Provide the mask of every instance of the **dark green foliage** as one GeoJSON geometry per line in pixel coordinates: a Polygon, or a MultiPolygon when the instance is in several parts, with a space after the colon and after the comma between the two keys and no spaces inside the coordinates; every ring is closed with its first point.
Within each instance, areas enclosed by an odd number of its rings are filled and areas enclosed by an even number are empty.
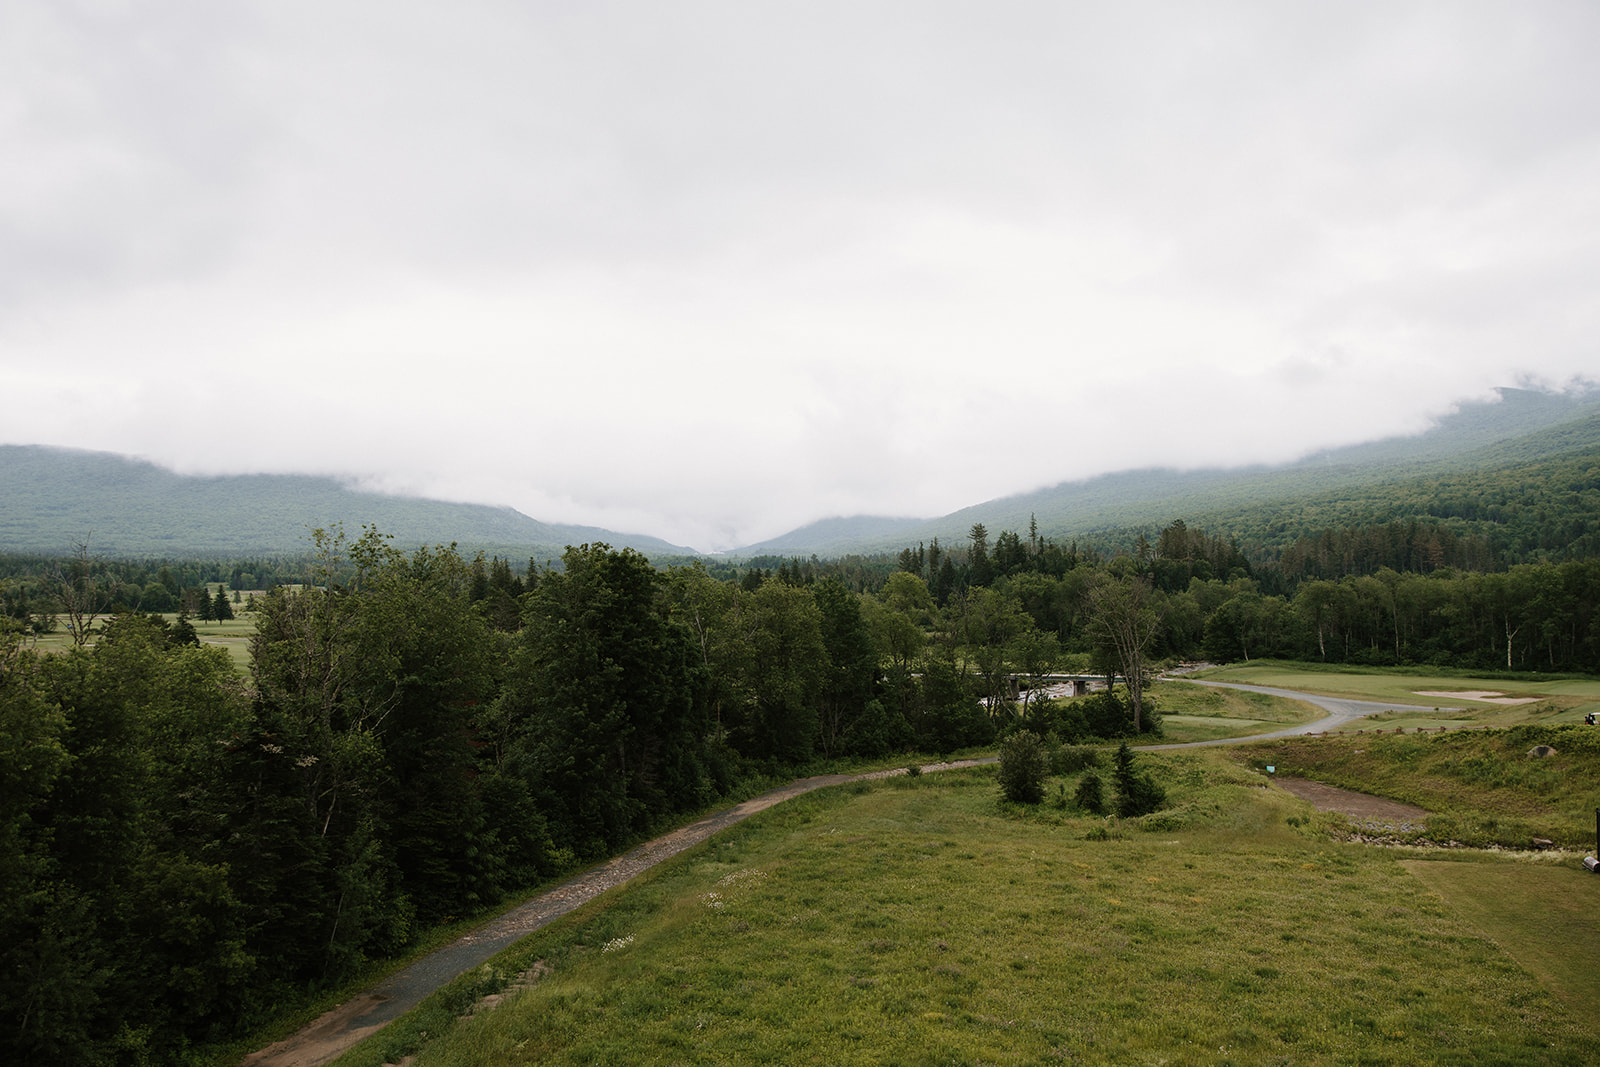
{"type": "Polygon", "coordinates": [[[1134,767],[1134,753],[1124,741],[1117,749],[1113,779],[1116,791],[1116,814],[1120,817],[1136,817],[1159,810],[1165,802],[1165,791],[1146,774],[1136,771],[1134,767]]]}
{"type": "Polygon", "coordinates": [[[859,716],[850,723],[843,738],[843,751],[866,758],[880,758],[893,752],[908,750],[913,742],[913,732],[899,710],[890,711],[879,700],[870,700],[859,716]]]}
{"type": "Polygon", "coordinates": [[[1073,802],[1081,810],[1097,815],[1103,815],[1107,813],[1103,782],[1097,771],[1091,769],[1082,775],[1075,790],[1073,802]]]}
{"type": "Polygon", "coordinates": [[[1050,757],[1050,772],[1055,775],[1067,775],[1098,767],[1100,763],[1099,750],[1091,746],[1080,746],[1067,744],[1056,747],[1050,757]]]}
{"type": "Polygon", "coordinates": [[[180,613],[177,619],[169,626],[168,639],[171,644],[178,646],[198,647],[201,642],[198,634],[186,614],[180,613]]]}
{"type": "Polygon", "coordinates": [[[1131,708],[1116,689],[1104,689],[1087,696],[1073,699],[1068,705],[1067,711],[1076,715],[1081,723],[1084,736],[1105,739],[1113,739],[1135,736],[1131,708]]]}
{"type": "Polygon", "coordinates": [[[211,617],[218,621],[226,621],[234,618],[234,613],[225,588],[219,585],[213,599],[211,617]]]}
{"type": "Polygon", "coordinates": [[[552,816],[551,832],[557,843],[582,855],[600,855],[647,829],[656,813],[692,806],[704,774],[698,744],[705,722],[693,696],[698,688],[685,632],[669,622],[657,574],[638,552],[587,545],[565,552],[563,571],[544,574],[529,599],[523,628],[513,652],[505,710],[514,723],[513,763],[528,777],[540,808],[552,816]]]}
{"type": "Polygon", "coordinates": [[[862,614],[860,597],[830,577],[816,582],[811,591],[820,615],[820,633],[827,660],[827,670],[820,692],[818,719],[819,727],[818,746],[822,754],[829,757],[847,752],[855,755],[886,754],[895,739],[881,707],[874,714],[879,721],[869,726],[861,722],[873,697],[878,656],[862,614]]]}
{"type": "Polygon", "coordinates": [[[921,682],[922,696],[922,711],[916,726],[919,745],[931,751],[947,753],[963,748],[988,743],[994,737],[994,727],[951,658],[939,657],[926,664],[921,682]]]}
{"type": "Polygon", "coordinates": [[[0,1042],[9,1062],[93,1063],[113,1061],[122,1046],[148,1045],[157,1048],[244,1022],[243,991],[259,978],[257,960],[246,944],[250,920],[230,881],[230,852],[255,843],[233,838],[230,815],[242,793],[225,746],[249,716],[228,657],[219,651],[173,645],[158,620],[131,614],[113,620],[93,648],[45,658],[6,648],[0,668],[0,760],[23,753],[27,762],[0,767],[6,801],[0,812],[0,881],[0,1042]]]}
{"type": "Polygon", "coordinates": [[[1045,779],[1049,770],[1047,755],[1043,742],[1038,735],[1026,730],[1019,730],[1004,738],[999,747],[999,780],[1003,796],[1013,803],[1036,804],[1043,800],[1045,779]]]}

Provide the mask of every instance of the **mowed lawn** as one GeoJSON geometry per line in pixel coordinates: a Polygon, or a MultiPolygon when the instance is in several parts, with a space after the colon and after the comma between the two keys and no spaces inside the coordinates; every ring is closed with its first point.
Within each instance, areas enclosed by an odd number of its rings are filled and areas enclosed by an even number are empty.
{"type": "Polygon", "coordinates": [[[1417,860],[1403,864],[1467,922],[1490,938],[1563,1000],[1575,1012],[1593,1019],[1600,1006],[1600,967],[1595,966],[1600,946],[1600,878],[1576,864],[1550,865],[1417,860]]]}
{"type": "Polygon", "coordinates": [[[1163,743],[1182,743],[1261,734],[1312,721],[1325,715],[1323,710],[1309,703],[1273,695],[1204,686],[1177,679],[1163,679],[1148,690],[1161,718],[1163,743]]]}
{"type": "MultiPolygon", "coordinates": [[[[897,1064],[1147,1063],[1151,1064],[1586,1063],[1600,1036],[1570,987],[1556,994],[1457,904],[1403,862],[1417,853],[1334,842],[1322,830],[1327,820],[1218,751],[1139,756],[1167,787],[1172,808],[1138,824],[1085,816],[1047,803],[1031,813],[999,804],[992,769],[932,774],[829,789],[773,808],[540,932],[338,1062],[376,1065],[420,1049],[417,1065],[859,1062],[897,1064]],[[552,970],[534,986],[462,1021],[462,990],[487,987],[540,961],[552,970]]],[[[1482,863],[1481,896],[1507,896],[1519,884],[1568,884],[1568,871],[1544,857],[1482,863]]],[[[1600,938],[1582,924],[1558,928],[1563,950],[1593,960],[1600,938]]]]}

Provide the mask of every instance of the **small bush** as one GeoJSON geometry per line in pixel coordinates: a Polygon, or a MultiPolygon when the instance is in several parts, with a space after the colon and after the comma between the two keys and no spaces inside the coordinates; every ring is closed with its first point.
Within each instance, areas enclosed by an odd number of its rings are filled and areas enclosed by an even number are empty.
{"type": "Polygon", "coordinates": [[[1133,767],[1134,755],[1125,741],[1118,748],[1114,774],[1117,791],[1116,812],[1121,817],[1138,817],[1158,810],[1166,801],[1165,791],[1146,774],[1136,772],[1133,767]]]}
{"type": "Polygon", "coordinates": [[[1017,803],[1038,804],[1044,797],[1044,782],[1048,769],[1044,745],[1039,736],[1031,731],[1021,730],[1010,735],[1002,742],[999,752],[999,776],[1002,793],[1006,799],[1017,803]]]}
{"type": "Polygon", "coordinates": [[[1090,770],[1080,779],[1074,797],[1074,802],[1078,808],[1095,815],[1105,815],[1107,810],[1102,779],[1095,771],[1090,770]]]}
{"type": "Polygon", "coordinates": [[[1051,755],[1051,774],[1062,775],[1074,774],[1084,770],[1099,767],[1100,759],[1098,750],[1090,746],[1062,745],[1054,750],[1051,755]]]}

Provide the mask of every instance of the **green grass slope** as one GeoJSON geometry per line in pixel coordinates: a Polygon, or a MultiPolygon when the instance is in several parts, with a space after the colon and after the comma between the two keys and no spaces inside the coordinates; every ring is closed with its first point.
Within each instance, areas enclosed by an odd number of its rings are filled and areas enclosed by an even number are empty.
{"type": "MultiPolygon", "coordinates": [[[[1599,1035],[1585,1006],[1597,983],[1587,969],[1531,970],[1485,932],[1510,906],[1593,887],[1571,857],[1478,855],[1485,877],[1454,879],[1498,895],[1470,916],[1406,864],[1429,854],[1348,843],[1345,817],[1318,814],[1224,752],[1205,750],[1138,757],[1168,790],[1170,809],[1139,820],[1106,820],[1047,802],[1030,810],[1000,803],[992,769],[897,778],[820,791],[769,810],[531,936],[337,1062],[374,1066],[417,1053],[416,1067],[536,1063],[796,1063],[819,1057],[842,1063],[1291,1063],[1564,1064],[1585,1062],[1599,1035]],[[477,998],[536,966],[545,977],[490,1009],[477,998]]],[[[1595,924],[1558,924],[1562,950],[1583,960],[1600,950],[1595,924]]],[[[1075,774],[1050,786],[1071,796],[1075,774]]]]}

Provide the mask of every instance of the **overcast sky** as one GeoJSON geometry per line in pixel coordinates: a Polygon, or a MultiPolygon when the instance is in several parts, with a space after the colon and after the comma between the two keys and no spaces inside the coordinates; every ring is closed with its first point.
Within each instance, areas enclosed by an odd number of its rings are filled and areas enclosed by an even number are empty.
{"type": "Polygon", "coordinates": [[[1576,2],[1311,3],[831,2],[176,2],[0,1],[0,442],[116,450],[192,473],[311,472],[356,478],[369,487],[514,507],[536,518],[648,533],[706,550],[748,543],[825,516],[861,513],[932,516],[998,496],[1121,468],[1285,461],[1319,448],[1408,432],[1499,385],[1565,386],[1600,375],[1600,4],[1576,2]]]}

